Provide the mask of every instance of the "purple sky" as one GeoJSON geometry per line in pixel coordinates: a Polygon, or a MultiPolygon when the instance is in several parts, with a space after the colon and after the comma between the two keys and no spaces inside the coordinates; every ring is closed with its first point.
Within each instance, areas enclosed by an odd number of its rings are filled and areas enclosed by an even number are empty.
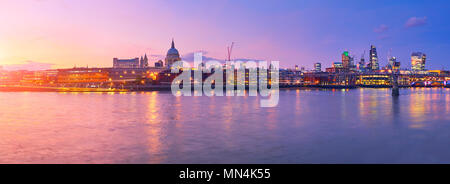
{"type": "Polygon", "coordinates": [[[447,12],[450,7],[450,1],[414,1],[410,0],[384,1],[363,1],[359,0],[325,1],[320,0],[308,1],[260,1],[216,0],[182,1],[167,0],[161,1],[129,0],[3,0],[0,3],[0,65],[30,65],[30,61],[45,64],[40,66],[64,67],[83,66],[112,66],[112,57],[127,58],[137,57],[146,53],[151,56],[151,63],[165,55],[173,37],[180,53],[187,58],[195,51],[204,51],[204,55],[211,58],[224,59],[226,55],[226,47],[232,42],[236,42],[232,57],[271,60],[279,60],[282,67],[292,67],[297,64],[311,69],[314,62],[322,62],[324,67],[330,66],[332,62],[339,61],[341,52],[348,50],[358,60],[366,49],[366,57],[371,44],[377,46],[382,67],[387,63],[387,53],[392,48],[392,55],[398,57],[404,67],[410,67],[410,53],[416,51],[426,52],[428,59],[427,68],[440,69],[444,67],[450,70],[450,64],[447,60],[450,55],[450,16],[447,12]]]}

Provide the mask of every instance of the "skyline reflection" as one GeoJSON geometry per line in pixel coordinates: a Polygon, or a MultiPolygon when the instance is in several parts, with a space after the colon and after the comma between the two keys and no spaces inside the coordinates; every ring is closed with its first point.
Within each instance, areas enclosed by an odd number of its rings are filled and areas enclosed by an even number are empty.
{"type": "Polygon", "coordinates": [[[438,154],[431,156],[416,150],[424,148],[447,153],[446,141],[436,141],[435,137],[449,137],[449,118],[445,115],[449,107],[450,95],[448,89],[402,89],[399,97],[390,97],[390,90],[380,89],[355,89],[342,91],[330,90],[280,90],[280,104],[274,108],[260,108],[259,97],[175,97],[170,92],[112,93],[0,93],[0,99],[4,102],[0,107],[2,114],[0,121],[0,149],[4,150],[0,157],[0,163],[431,163],[438,162],[450,163],[449,154],[438,154]],[[399,160],[399,155],[410,155],[399,160]],[[377,157],[371,155],[376,151],[377,157]]]}

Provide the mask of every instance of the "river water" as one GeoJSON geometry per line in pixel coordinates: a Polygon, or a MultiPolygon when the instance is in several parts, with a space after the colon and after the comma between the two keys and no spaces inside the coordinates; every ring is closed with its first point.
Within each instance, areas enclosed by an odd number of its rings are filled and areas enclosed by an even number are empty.
{"type": "Polygon", "coordinates": [[[401,96],[397,98],[392,98],[390,89],[361,89],[339,90],[297,89],[281,90],[278,107],[271,108],[261,108],[259,97],[175,97],[169,92],[101,93],[8,92],[0,92],[0,163],[450,163],[450,118],[447,113],[450,109],[450,88],[414,88],[400,90],[401,96]]]}

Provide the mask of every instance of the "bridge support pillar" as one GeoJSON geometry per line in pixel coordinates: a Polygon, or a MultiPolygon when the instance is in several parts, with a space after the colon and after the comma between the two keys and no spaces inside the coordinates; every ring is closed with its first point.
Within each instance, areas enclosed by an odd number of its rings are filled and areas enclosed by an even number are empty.
{"type": "Polygon", "coordinates": [[[394,74],[392,76],[393,80],[391,81],[393,81],[392,86],[393,84],[392,91],[392,96],[397,96],[401,95],[399,93],[398,78],[398,75],[394,74]]]}

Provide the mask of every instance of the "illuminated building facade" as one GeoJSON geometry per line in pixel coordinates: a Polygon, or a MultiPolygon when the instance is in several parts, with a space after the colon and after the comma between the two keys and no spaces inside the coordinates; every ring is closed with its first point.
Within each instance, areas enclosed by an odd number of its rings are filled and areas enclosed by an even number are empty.
{"type": "Polygon", "coordinates": [[[123,59],[113,58],[113,68],[139,68],[140,66],[140,60],[139,58],[129,59],[123,59]]]}
{"type": "Polygon", "coordinates": [[[333,63],[331,68],[326,68],[326,72],[331,73],[344,73],[348,71],[348,69],[345,69],[343,66],[342,62],[335,62],[333,63]]]}
{"type": "MultiPolygon", "coordinates": [[[[300,72],[295,71],[288,69],[280,69],[279,72],[279,81],[280,85],[297,85],[303,82],[302,76],[301,76],[300,72]]],[[[246,70],[246,80],[250,79],[249,78],[246,70]]],[[[258,83],[258,81],[253,81],[254,84],[258,83]]],[[[259,79],[259,76],[258,77],[259,79]]]]}
{"type": "Polygon", "coordinates": [[[350,57],[348,51],[344,51],[341,56],[342,56],[342,62],[343,68],[349,69],[351,67],[350,62],[350,57]]]}
{"type": "Polygon", "coordinates": [[[360,75],[360,79],[358,80],[358,84],[370,86],[382,86],[389,85],[391,84],[390,79],[390,75],[379,75],[376,74],[372,75],[360,75]]]}
{"type": "Polygon", "coordinates": [[[426,55],[424,53],[418,52],[413,52],[411,56],[411,66],[413,71],[425,71],[426,55]]]}
{"type": "Polygon", "coordinates": [[[157,75],[164,70],[164,68],[158,67],[148,67],[146,68],[138,68],[134,69],[130,68],[126,69],[116,69],[114,68],[106,70],[108,71],[109,80],[113,82],[130,82],[142,79],[146,79],[157,80],[157,75]]]}
{"type": "Polygon", "coordinates": [[[370,58],[368,66],[369,69],[374,70],[379,70],[379,66],[377,53],[376,48],[374,45],[371,45],[370,54],[369,56],[370,58]]]}
{"type": "Polygon", "coordinates": [[[72,86],[80,84],[106,85],[110,83],[123,83],[136,82],[142,80],[157,80],[158,73],[162,72],[164,69],[162,68],[149,67],[145,68],[80,68],[62,69],[58,69],[56,75],[56,79],[53,83],[60,84],[67,84],[64,86],[72,86]]]}
{"type": "Polygon", "coordinates": [[[20,83],[25,84],[40,85],[44,85],[48,84],[52,85],[56,79],[58,72],[57,70],[41,70],[39,71],[25,71],[24,70],[22,80],[21,78],[20,83]]]}
{"type": "Polygon", "coordinates": [[[397,58],[395,57],[390,57],[389,60],[387,68],[393,70],[399,70],[400,68],[400,62],[397,62],[397,58]]]}
{"type": "Polygon", "coordinates": [[[332,68],[344,68],[343,65],[343,63],[341,62],[334,62],[332,66],[334,67],[332,68]]]}
{"type": "Polygon", "coordinates": [[[72,69],[59,69],[56,78],[56,83],[74,83],[78,84],[91,83],[96,83],[107,82],[109,78],[108,73],[107,71],[101,68],[74,68],[72,69]]]}
{"type": "Polygon", "coordinates": [[[113,68],[144,68],[148,67],[148,59],[146,53],[144,57],[129,59],[123,59],[113,58],[113,68]]]}
{"type": "Polygon", "coordinates": [[[314,71],[317,72],[321,72],[322,71],[321,67],[321,63],[315,63],[314,66],[314,71]]]}
{"type": "Polygon", "coordinates": [[[390,57],[388,60],[388,64],[387,68],[389,69],[393,69],[394,63],[396,62],[396,58],[394,57],[390,57]]]}
{"type": "Polygon", "coordinates": [[[450,75],[450,71],[438,70],[429,70],[429,72],[428,70],[429,74],[436,75],[450,75]]]}
{"type": "Polygon", "coordinates": [[[303,77],[304,77],[303,82],[305,85],[320,86],[329,86],[327,87],[334,86],[354,86],[356,83],[356,75],[350,75],[339,73],[305,73],[303,77]]]}

